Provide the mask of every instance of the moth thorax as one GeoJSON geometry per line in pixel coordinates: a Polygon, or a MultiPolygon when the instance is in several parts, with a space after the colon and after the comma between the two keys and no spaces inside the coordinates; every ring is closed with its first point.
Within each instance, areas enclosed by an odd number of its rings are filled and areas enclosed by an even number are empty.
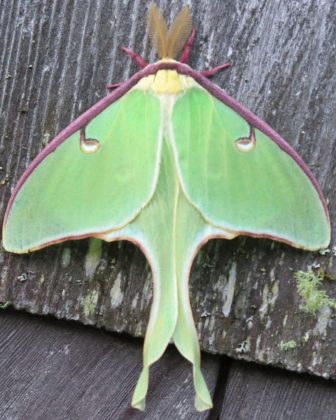
{"type": "Polygon", "coordinates": [[[191,77],[179,74],[176,70],[166,70],[162,69],[164,70],[159,70],[156,74],[145,77],[139,81],[135,88],[138,89],[149,90],[159,95],[164,94],[178,95],[180,93],[197,85],[195,81],[191,77]]]}

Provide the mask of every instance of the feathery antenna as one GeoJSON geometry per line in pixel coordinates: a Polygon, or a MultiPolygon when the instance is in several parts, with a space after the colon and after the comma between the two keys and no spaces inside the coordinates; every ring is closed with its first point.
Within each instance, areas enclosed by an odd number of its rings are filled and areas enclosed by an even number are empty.
{"type": "Polygon", "coordinates": [[[167,56],[168,46],[168,28],[166,22],[158,8],[155,4],[151,4],[150,8],[149,8],[147,24],[149,34],[152,40],[153,45],[157,52],[160,57],[162,58],[167,56]]]}
{"type": "Polygon", "coordinates": [[[157,52],[160,58],[171,58],[175,59],[180,52],[190,36],[192,29],[192,18],[190,10],[188,7],[183,7],[178,15],[173,22],[168,32],[167,24],[156,4],[151,4],[150,8],[149,8],[147,24],[149,34],[152,40],[153,45],[157,52]]]}
{"type": "Polygon", "coordinates": [[[176,58],[181,51],[188,39],[191,33],[192,29],[192,18],[190,10],[188,7],[183,7],[182,9],[173,22],[169,29],[168,36],[168,57],[176,58]]]}

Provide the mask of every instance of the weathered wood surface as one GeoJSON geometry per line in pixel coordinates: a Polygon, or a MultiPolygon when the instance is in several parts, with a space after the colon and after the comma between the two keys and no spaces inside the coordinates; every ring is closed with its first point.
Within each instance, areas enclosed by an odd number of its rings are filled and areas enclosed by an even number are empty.
{"type": "MultiPolygon", "coordinates": [[[[0,319],[0,418],[8,420],[21,419],[83,420],[130,419],[192,419],[199,420],[208,418],[209,413],[196,413],[193,404],[194,393],[191,370],[186,362],[173,347],[169,348],[160,362],[151,369],[151,380],[145,414],[130,407],[133,390],[142,366],[141,360],[142,344],[140,340],[109,334],[73,323],[64,323],[12,312],[2,313],[0,319]]],[[[203,359],[206,379],[212,393],[215,387],[218,374],[219,356],[207,355],[203,359]]]]}
{"type": "MultiPolygon", "coordinates": [[[[14,2],[0,0],[0,75],[1,79],[0,106],[0,212],[2,217],[12,188],[31,160],[60,129],[106,94],[105,83],[125,80],[137,70],[128,58],[121,53],[119,47],[126,44],[147,58],[154,59],[145,30],[146,1],[38,1],[18,0],[14,2]]],[[[336,145],[335,119],[336,87],[336,2],[309,0],[298,2],[260,0],[225,2],[215,0],[211,2],[185,2],[191,5],[198,34],[190,65],[200,70],[230,60],[235,66],[216,76],[214,81],[268,122],[294,146],[312,168],[330,204],[331,218],[335,219],[336,145]]],[[[194,265],[190,283],[191,300],[202,348],[207,351],[308,372],[326,377],[336,378],[336,331],[335,312],[325,307],[314,317],[303,312],[293,275],[296,270],[307,270],[312,263],[319,263],[330,275],[335,275],[335,256],[331,254],[306,253],[270,241],[243,238],[232,241],[212,241],[201,252],[194,265]],[[287,350],[280,344],[295,340],[295,349],[287,350]]],[[[84,240],[54,247],[28,255],[10,255],[1,250],[0,302],[10,302],[14,307],[34,313],[47,314],[138,336],[144,335],[152,294],[150,270],[141,253],[128,243],[103,244],[101,256],[98,244],[84,240]]],[[[165,15],[172,18],[183,3],[162,1],[157,2],[165,15]]],[[[323,286],[332,298],[336,296],[336,283],[325,281],[323,286]]]]}
{"type": "Polygon", "coordinates": [[[278,369],[258,366],[251,364],[236,361],[232,364],[227,385],[227,391],[223,402],[220,420],[286,420],[311,420],[315,419],[326,420],[334,420],[336,411],[335,386],[333,381],[325,381],[320,378],[313,378],[307,375],[299,375],[278,369]]]}
{"type": "Polygon", "coordinates": [[[203,355],[203,368],[212,393],[216,387],[214,409],[207,413],[195,413],[193,402],[194,393],[189,366],[172,346],[151,371],[151,381],[147,402],[147,410],[143,413],[130,408],[130,402],[136,378],[141,368],[142,343],[137,339],[109,334],[92,328],[80,326],[76,323],[62,322],[12,311],[0,313],[0,418],[8,420],[42,419],[101,420],[117,419],[122,420],[169,419],[188,420],[206,419],[245,420],[282,420],[286,419],[297,420],[334,420],[336,409],[335,386],[330,381],[289,373],[283,370],[263,367],[238,361],[231,364],[226,388],[220,384],[223,378],[223,369],[219,369],[222,360],[219,356],[203,355]]]}

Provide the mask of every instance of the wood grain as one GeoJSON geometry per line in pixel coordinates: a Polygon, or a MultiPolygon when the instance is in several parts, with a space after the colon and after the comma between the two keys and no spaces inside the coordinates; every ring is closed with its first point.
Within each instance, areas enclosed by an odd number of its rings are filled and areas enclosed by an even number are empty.
{"type": "MultiPolygon", "coordinates": [[[[246,420],[250,419],[263,420],[306,419],[334,420],[336,408],[335,385],[330,381],[289,373],[279,369],[261,367],[254,364],[238,361],[231,363],[225,394],[222,380],[226,369],[219,369],[221,361],[219,356],[203,355],[203,372],[213,394],[216,384],[215,410],[204,413],[196,413],[193,406],[194,393],[189,366],[173,347],[169,347],[165,355],[151,370],[151,379],[146,411],[142,413],[129,407],[135,382],[141,368],[142,342],[138,339],[133,339],[124,335],[111,334],[73,322],[60,322],[48,317],[33,316],[10,310],[0,316],[0,418],[11,420],[18,419],[44,419],[101,420],[118,419],[122,420],[171,419],[246,420]]],[[[224,364],[230,363],[225,359],[224,364]]]]}
{"type": "MultiPolygon", "coordinates": [[[[196,413],[193,405],[194,393],[191,370],[186,362],[173,347],[169,347],[163,358],[151,370],[151,382],[148,394],[146,411],[143,413],[130,407],[132,395],[136,381],[142,367],[142,340],[113,335],[74,323],[56,322],[46,318],[29,316],[12,311],[1,316],[0,321],[0,419],[70,419],[74,420],[109,419],[193,419],[199,420],[208,418],[208,413],[196,413]]],[[[219,356],[205,355],[203,359],[205,378],[212,393],[217,381],[219,356]]]]}
{"type": "Polygon", "coordinates": [[[249,363],[233,362],[228,380],[226,393],[220,418],[222,420],[243,420],[247,419],[256,420],[283,420],[287,419],[296,420],[302,419],[311,420],[318,418],[322,420],[334,420],[336,411],[335,388],[335,383],[315,378],[309,378],[305,375],[300,376],[277,369],[261,367],[249,363]]]}
{"type": "MultiPolygon", "coordinates": [[[[126,79],[137,70],[118,47],[126,45],[151,60],[155,59],[144,27],[148,1],[56,1],[0,0],[0,217],[2,217],[11,191],[23,171],[44,145],[72,120],[106,94],[105,84],[126,79]]],[[[335,218],[336,146],[335,118],[336,86],[336,3],[311,0],[292,2],[260,0],[225,2],[215,0],[211,2],[184,2],[192,6],[197,38],[191,59],[191,66],[200,70],[230,60],[235,66],[215,77],[214,81],[255,112],[286,138],[310,165],[328,200],[332,222],[335,218]]],[[[315,317],[303,312],[293,275],[296,270],[307,270],[309,266],[319,264],[331,275],[336,275],[334,254],[307,253],[264,240],[240,238],[232,241],[211,241],[200,253],[195,262],[190,282],[191,302],[203,350],[322,376],[336,378],[336,332],[335,311],[323,307],[315,317]],[[294,340],[296,348],[286,351],[281,344],[294,340]]],[[[0,300],[32,313],[47,314],[137,336],[145,334],[152,293],[150,270],[141,252],[127,243],[103,244],[99,255],[99,244],[84,240],[53,247],[28,255],[14,255],[1,251],[0,300]]],[[[162,0],[157,4],[171,21],[183,2],[162,0]]],[[[325,280],[323,287],[331,297],[336,297],[335,282],[325,280]]]]}

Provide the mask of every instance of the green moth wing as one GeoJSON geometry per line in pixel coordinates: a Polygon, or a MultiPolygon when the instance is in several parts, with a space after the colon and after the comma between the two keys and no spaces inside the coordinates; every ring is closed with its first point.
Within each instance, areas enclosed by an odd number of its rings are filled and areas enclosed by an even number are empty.
{"type": "Polygon", "coordinates": [[[133,90],[106,108],[85,125],[61,141],[56,139],[56,146],[39,158],[38,164],[24,181],[16,193],[6,217],[3,234],[3,244],[6,249],[13,252],[27,252],[66,239],[90,236],[122,227],[135,217],[150,199],[153,194],[157,178],[161,143],[160,132],[160,109],[158,99],[142,90],[133,90]],[[130,125],[130,114],[133,121],[130,125]]]}
{"type": "Polygon", "coordinates": [[[330,240],[330,223],[324,204],[318,191],[307,174],[292,155],[262,131],[252,126],[236,111],[200,87],[194,87],[186,92],[177,100],[173,110],[172,123],[173,138],[181,181],[186,194],[209,223],[230,233],[234,236],[241,235],[261,236],[286,242],[294,246],[312,250],[326,247],[330,240]]]}
{"type": "Polygon", "coordinates": [[[6,212],[3,228],[3,244],[6,250],[19,253],[32,251],[64,240],[94,237],[107,241],[130,240],[142,249],[153,271],[153,300],[144,344],[143,369],[134,392],[132,406],[144,410],[149,377],[149,368],[160,357],[171,339],[185,358],[192,363],[196,409],[201,411],[212,407],[211,397],[200,369],[200,349],[189,300],[188,285],[192,262],[200,247],[211,238],[232,239],[240,234],[275,239],[306,249],[316,249],[327,246],[330,240],[330,223],[325,201],[313,176],[298,155],[267,125],[205,78],[228,65],[199,73],[186,65],[195,33],[191,32],[191,16],[188,8],[183,8],[170,31],[156,6],[152,4],[149,15],[149,30],[161,60],[150,65],[134,52],[124,49],[143,69],[76,120],[62,132],[41,152],[24,173],[13,193],[6,212]],[[186,41],[180,62],[174,60],[186,41]]]}

